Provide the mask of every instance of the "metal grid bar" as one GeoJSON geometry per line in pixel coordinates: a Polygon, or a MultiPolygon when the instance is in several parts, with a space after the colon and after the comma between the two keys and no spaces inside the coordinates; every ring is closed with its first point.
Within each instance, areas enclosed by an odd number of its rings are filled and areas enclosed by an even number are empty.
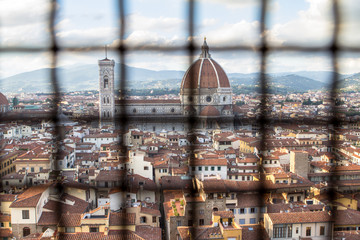
{"type": "MultiPolygon", "coordinates": [[[[235,50],[260,52],[261,56],[260,74],[259,81],[261,85],[261,114],[258,120],[261,132],[261,150],[266,150],[266,128],[269,121],[266,112],[268,106],[266,96],[268,92],[268,86],[266,76],[266,71],[267,55],[271,52],[285,52],[289,51],[302,52],[325,52],[331,54],[333,73],[331,91],[330,93],[332,102],[332,116],[325,124],[335,126],[330,130],[333,136],[335,136],[339,127],[343,122],[339,119],[335,103],[339,81],[337,73],[338,69],[338,56],[339,52],[360,52],[360,47],[352,47],[340,46],[338,42],[341,21],[338,0],[332,0],[334,28],[331,46],[317,47],[303,47],[294,45],[280,46],[271,46],[267,41],[265,32],[266,28],[267,5],[269,1],[262,0],[260,14],[261,23],[259,31],[262,37],[260,45],[253,47],[242,45],[219,47],[211,47],[216,51],[231,51],[235,50]]],[[[14,47],[0,47],[0,52],[41,52],[45,50],[51,52],[51,82],[55,95],[53,105],[53,110],[50,117],[55,124],[56,130],[54,142],[58,143],[62,140],[60,132],[58,115],[57,114],[60,101],[59,81],[56,76],[57,68],[57,57],[59,52],[86,52],[94,50],[102,50],[103,46],[91,46],[86,48],[76,47],[59,47],[57,43],[54,27],[56,12],[56,0],[52,0],[49,21],[49,27],[51,38],[51,44],[50,48],[14,47]]],[[[125,65],[127,52],[148,51],[157,51],[170,52],[182,50],[188,53],[190,65],[193,61],[193,57],[195,50],[195,45],[191,37],[188,45],[184,46],[167,47],[161,46],[126,46],[124,40],[126,24],[125,11],[125,0],[118,0],[120,16],[119,36],[121,40],[119,46],[111,49],[116,51],[120,57],[121,68],[120,75],[120,82],[121,98],[125,99],[126,77],[126,72],[125,65]]],[[[194,17],[196,14],[195,0],[188,0],[188,36],[194,36],[194,17]]],[[[125,133],[125,127],[129,121],[124,107],[122,107],[119,122],[122,127],[122,133],[125,133]]],[[[190,115],[187,120],[190,127],[189,133],[192,133],[194,128],[194,115],[190,115]]],[[[334,201],[334,187],[336,187],[336,180],[331,178],[331,183],[332,189],[329,193],[334,201]]],[[[335,148],[339,144],[337,138],[333,137],[330,145],[335,148]]],[[[190,161],[192,160],[195,147],[193,144],[190,149],[190,161]]],[[[194,187],[191,192],[192,199],[196,196],[198,190],[194,187]]],[[[121,148],[126,152],[126,147],[124,144],[124,135],[121,144],[121,148]]],[[[124,194],[127,190],[126,185],[122,183],[121,187],[124,194]]],[[[265,193],[264,187],[259,189],[260,196],[265,193]]],[[[58,149],[56,149],[55,165],[58,160],[58,149]]],[[[197,219],[197,211],[193,211],[193,219],[197,219]]],[[[301,120],[295,119],[289,122],[296,122],[301,120]]],[[[265,181],[262,176],[261,182],[265,181]]],[[[10,119],[3,118],[2,121],[10,119]]],[[[94,120],[88,118],[83,120],[94,120]]],[[[123,181],[125,184],[126,180],[124,177],[123,181]]],[[[61,189],[61,184],[57,186],[61,189]]],[[[194,75],[191,80],[194,81],[194,75]]],[[[275,118],[274,122],[278,122],[275,118]]],[[[333,175],[337,172],[332,172],[333,175]]],[[[59,212],[61,214],[61,207],[59,212]]]]}

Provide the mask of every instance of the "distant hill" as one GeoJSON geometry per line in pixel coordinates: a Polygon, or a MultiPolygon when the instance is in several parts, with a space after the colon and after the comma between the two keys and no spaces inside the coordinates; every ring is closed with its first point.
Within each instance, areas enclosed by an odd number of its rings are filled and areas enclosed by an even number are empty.
{"type": "MultiPolygon", "coordinates": [[[[310,90],[317,90],[326,87],[329,81],[324,79],[331,77],[332,72],[325,72],[317,71],[317,72],[275,73],[267,74],[267,78],[271,87],[271,91],[280,92],[304,92],[310,90]]],[[[168,89],[179,90],[184,71],[176,71],[170,70],[156,71],[140,68],[125,66],[127,83],[126,87],[130,89],[168,89]]],[[[98,79],[98,67],[95,63],[90,65],[80,65],[57,68],[57,76],[59,80],[59,87],[61,91],[97,90],[99,86],[98,79]]],[[[0,79],[0,92],[48,92],[52,91],[52,85],[50,79],[50,69],[46,68],[33,71],[26,72],[9,77],[0,79]]],[[[230,82],[234,89],[238,89],[237,93],[243,89],[253,90],[258,83],[259,77],[259,73],[252,73],[248,74],[240,73],[229,73],[228,75],[230,82]]],[[[352,85],[360,86],[360,74],[339,76],[344,79],[344,86],[352,85]]],[[[117,63],[115,71],[116,85],[118,89],[120,66],[117,63]]]]}
{"type": "Polygon", "coordinates": [[[356,74],[349,76],[341,80],[339,84],[339,88],[344,91],[349,92],[356,91],[360,91],[360,73],[356,73],[356,74]]]}
{"type": "Polygon", "coordinates": [[[291,92],[305,92],[309,90],[318,90],[324,88],[327,84],[308,78],[293,74],[289,75],[281,76],[277,77],[273,77],[269,79],[270,85],[279,88],[283,88],[291,92]]]}
{"type": "MultiPolygon", "coordinates": [[[[327,83],[327,84],[331,82],[333,77],[334,72],[332,71],[299,71],[295,72],[290,72],[274,73],[268,74],[274,77],[281,76],[292,75],[296,75],[307,78],[315,80],[320,82],[327,83]]],[[[344,74],[339,74],[339,78],[342,79],[346,77],[351,76],[351,74],[346,75],[344,74]]]]}
{"type": "MultiPolygon", "coordinates": [[[[52,91],[52,87],[49,68],[42,69],[26,72],[9,77],[0,79],[0,92],[47,92],[52,91]]],[[[58,68],[57,71],[57,77],[59,80],[59,88],[63,91],[93,90],[97,90],[99,86],[98,79],[98,66],[94,64],[95,65],[88,65],[58,68]]],[[[181,79],[184,74],[184,71],[156,71],[145,69],[125,66],[126,71],[127,85],[128,88],[142,88],[145,83],[145,87],[151,82],[155,80],[157,81],[166,80],[172,83],[171,79],[181,79]]],[[[115,78],[116,84],[118,87],[120,67],[118,63],[115,72],[115,78]]]]}

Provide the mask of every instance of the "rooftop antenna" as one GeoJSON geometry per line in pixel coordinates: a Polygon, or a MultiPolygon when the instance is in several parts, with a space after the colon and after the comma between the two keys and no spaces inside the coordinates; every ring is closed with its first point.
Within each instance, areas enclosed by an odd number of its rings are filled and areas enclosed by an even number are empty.
{"type": "Polygon", "coordinates": [[[107,45],[105,45],[105,59],[107,59],[107,45]]]}

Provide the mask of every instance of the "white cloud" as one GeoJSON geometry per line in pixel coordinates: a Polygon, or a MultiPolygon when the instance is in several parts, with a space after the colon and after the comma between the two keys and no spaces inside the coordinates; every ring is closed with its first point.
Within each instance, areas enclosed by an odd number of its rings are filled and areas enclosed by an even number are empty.
{"type": "Polygon", "coordinates": [[[200,34],[199,39],[203,38],[200,36],[205,36],[210,40],[207,42],[213,46],[228,46],[228,45],[232,46],[236,45],[245,44],[251,46],[253,46],[259,42],[259,22],[255,21],[251,22],[246,21],[242,20],[244,21],[237,22],[233,24],[226,23],[216,28],[211,30],[207,29],[202,30],[200,34]]]}
{"type": "Polygon", "coordinates": [[[0,42],[3,46],[44,46],[48,45],[49,36],[48,25],[48,21],[50,6],[50,1],[42,0],[25,1],[19,0],[2,0],[0,3],[0,20],[1,24],[0,33],[1,37],[0,42]]]}
{"type": "Polygon", "coordinates": [[[228,8],[243,8],[248,7],[259,6],[260,4],[260,0],[197,0],[201,3],[206,4],[210,2],[210,3],[214,3],[224,5],[228,8]]]}
{"type": "Polygon", "coordinates": [[[30,71],[43,68],[49,68],[51,65],[51,59],[49,54],[45,52],[43,53],[21,53],[17,52],[15,53],[8,53],[0,54],[0,63],[1,61],[0,70],[1,73],[0,78],[11,76],[20,73],[30,71]]]}
{"type": "Polygon", "coordinates": [[[161,17],[163,16],[157,17],[148,17],[135,13],[136,14],[132,14],[127,17],[127,23],[128,29],[126,30],[130,32],[133,31],[149,31],[167,33],[173,33],[177,32],[182,28],[184,27],[184,21],[183,19],[175,18],[161,17]]]}
{"type": "Polygon", "coordinates": [[[113,27],[98,27],[100,28],[80,29],[75,29],[63,31],[59,31],[56,35],[58,38],[60,45],[65,46],[101,46],[107,43],[112,39],[116,38],[119,34],[118,33],[118,29],[113,27]]]}
{"type": "Polygon", "coordinates": [[[312,46],[322,46],[328,44],[331,40],[332,33],[333,27],[331,20],[331,6],[329,0],[307,0],[310,4],[307,10],[298,12],[298,17],[288,22],[279,24],[275,24],[268,32],[268,39],[272,44],[277,45],[285,45],[290,44],[312,46]]]}

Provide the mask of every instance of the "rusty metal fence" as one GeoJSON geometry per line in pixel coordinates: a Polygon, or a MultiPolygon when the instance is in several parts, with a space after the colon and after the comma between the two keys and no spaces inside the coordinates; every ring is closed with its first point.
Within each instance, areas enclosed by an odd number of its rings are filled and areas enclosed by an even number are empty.
{"type": "MultiPolygon", "coordinates": [[[[267,61],[269,53],[276,52],[314,52],[327,53],[331,56],[333,75],[331,81],[330,95],[332,103],[331,112],[331,116],[325,124],[334,127],[329,128],[329,133],[336,137],[337,131],[342,124],[335,106],[335,101],[337,98],[339,83],[338,70],[338,57],[340,52],[360,52],[360,47],[352,47],[340,46],[339,41],[339,35],[341,20],[338,0],[332,0],[333,28],[332,40],[328,46],[318,47],[312,47],[292,45],[280,46],[272,46],[269,42],[266,35],[268,14],[269,1],[265,0],[261,0],[261,5],[259,10],[260,20],[259,34],[261,38],[260,44],[256,46],[240,45],[217,47],[212,47],[212,51],[254,51],[260,54],[261,59],[259,80],[261,100],[260,106],[261,112],[260,116],[257,120],[257,123],[260,127],[261,138],[260,151],[266,151],[267,125],[276,123],[277,119],[271,119],[267,114],[268,105],[267,96],[270,90],[266,75],[267,71],[267,61]]],[[[58,110],[61,100],[59,84],[62,80],[58,78],[57,70],[58,58],[59,53],[66,52],[83,52],[103,50],[103,46],[77,47],[62,47],[58,44],[58,40],[55,31],[55,26],[57,11],[57,0],[52,0],[48,28],[50,32],[51,40],[50,48],[34,47],[0,47],[0,53],[23,52],[38,52],[49,51],[51,54],[51,71],[50,75],[52,90],[55,94],[53,104],[53,109],[51,113],[51,118],[56,127],[54,142],[59,142],[63,140],[60,133],[58,110]]],[[[128,1],[124,0],[118,0],[118,10],[120,19],[118,28],[120,41],[119,45],[111,50],[116,51],[120,58],[120,97],[125,98],[127,82],[127,74],[125,66],[127,62],[126,55],[132,52],[146,51],[159,52],[171,52],[182,51],[187,53],[189,65],[193,62],[193,55],[198,52],[194,40],[190,37],[187,45],[170,47],[160,46],[148,46],[144,45],[138,46],[128,46],[125,41],[125,33],[127,26],[127,22],[125,10],[128,1]]],[[[196,1],[192,0],[184,1],[187,6],[187,36],[194,36],[195,28],[195,17],[198,11],[196,1]]],[[[120,112],[120,116],[117,120],[122,127],[123,133],[128,122],[128,118],[124,106],[120,112]]],[[[190,132],[194,129],[194,124],[193,126],[195,115],[188,116],[188,123],[190,127],[190,132]]],[[[338,145],[337,138],[333,136],[329,146],[333,148],[338,145]]],[[[258,191],[260,197],[267,192],[264,185],[258,191]]],[[[330,186],[335,187],[337,181],[331,178],[330,186]]],[[[192,196],[194,199],[198,189],[194,187],[192,191],[192,196]]],[[[192,159],[195,148],[192,144],[190,153],[192,159]]],[[[193,219],[197,219],[197,212],[193,211],[193,219]]],[[[300,123],[296,118],[290,121],[294,123],[300,123]]],[[[333,196],[335,190],[331,190],[329,195],[333,196]]],[[[125,185],[123,185],[123,193],[127,190],[125,185]]],[[[126,146],[123,145],[120,147],[126,151],[126,146]]],[[[6,116],[2,121],[15,119],[6,119],[6,116]]],[[[60,218],[61,210],[60,208],[58,216],[60,218]]],[[[55,161],[58,161],[59,157],[55,157],[55,161]]],[[[127,181],[125,176],[123,182],[127,181]]],[[[119,235],[119,239],[126,239],[121,237],[119,235]]],[[[262,178],[259,181],[264,182],[262,178]]],[[[162,192],[158,190],[159,195],[162,192]]],[[[164,214],[162,220],[164,223],[164,214]]],[[[243,191],[239,188],[239,192],[243,191]]]]}

